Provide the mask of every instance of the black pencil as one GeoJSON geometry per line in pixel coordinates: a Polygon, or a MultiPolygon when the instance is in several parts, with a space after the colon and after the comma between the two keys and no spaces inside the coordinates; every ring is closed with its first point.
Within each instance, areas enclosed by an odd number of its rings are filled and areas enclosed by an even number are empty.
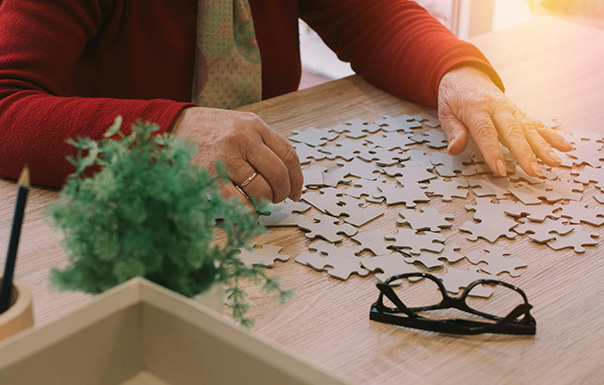
{"type": "Polygon", "coordinates": [[[18,188],[17,199],[10,238],[6,261],[0,292],[0,314],[4,313],[8,308],[12,289],[13,277],[16,261],[17,252],[27,197],[30,185],[29,171],[27,165],[21,173],[18,182],[18,188]]]}

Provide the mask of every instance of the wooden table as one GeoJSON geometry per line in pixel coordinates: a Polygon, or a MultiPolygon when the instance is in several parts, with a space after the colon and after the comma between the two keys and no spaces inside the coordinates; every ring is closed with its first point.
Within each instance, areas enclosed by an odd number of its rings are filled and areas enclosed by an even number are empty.
{"type": "MultiPolygon", "coordinates": [[[[295,298],[284,306],[277,306],[251,286],[252,316],[257,319],[255,332],[282,345],[288,350],[353,383],[365,384],[442,383],[471,384],[572,384],[603,383],[604,377],[604,246],[592,247],[582,255],[568,249],[556,252],[523,238],[496,242],[530,264],[519,278],[500,277],[522,287],[528,294],[538,325],[537,337],[522,337],[486,335],[470,337],[435,334],[377,323],[368,319],[369,307],[376,298],[375,278],[354,276],[343,282],[293,261],[296,255],[307,248],[308,243],[299,229],[275,229],[258,239],[258,243],[272,243],[284,246],[283,253],[293,256],[288,263],[278,263],[272,272],[282,276],[282,286],[296,288],[295,298]]],[[[604,32],[549,18],[545,18],[512,29],[482,36],[473,40],[486,54],[504,79],[508,94],[527,112],[558,118],[564,129],[604,130],[604,32]]],[[[352,118],[372,120],[387,114],[396,115],[421,112],[420,108],[376,89],[355,76],[258,103],[244,108],[258,114],[275,129],[287,136],[294,129],[305,129],[310,126],[329,127],[352,118]]],[[[45,324],[88,302],[90,297],[82,294],[56,293],[48,288],[49,268],[65,265],[65,256],[60,245],[60,236],[48,229],[41,207],[57,196],[55,191],[32,189],[23,230],[17,275],[27,281],[34,293],[37,325],[45,324]]],[[[0,250],[6,249],[14,200],[15,184],[0,180],[0,250]]],[[[468,242],[464,235],[452,230],[445,232],[448,244],[458,243],[464,252],[481,249],[487,242],[468,242]]],[[[397,210],[394,206],[381,218],[365,226],[363,231],[382,226],[394,232],[397,210]]],[[[457,199],[445,206],[456,215],[454,228],[472,217],[464,208],[466,201],[457,199]]],[[[590,227],[591,232],[604,236],[604,229],[590,227]]],[[[433,198],[431,205],[445,207],[439,198],[433,198]]],[[[585,194],[592,195],[595,189],[591,185],[585,194]]]]}

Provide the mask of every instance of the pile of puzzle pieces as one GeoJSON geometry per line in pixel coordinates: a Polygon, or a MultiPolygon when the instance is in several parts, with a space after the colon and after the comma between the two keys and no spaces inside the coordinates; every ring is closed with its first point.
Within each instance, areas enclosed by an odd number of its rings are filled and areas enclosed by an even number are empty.
{"type": "MultiPolygon", "coordinates": [[[[393,275],[409,272],[437,270],[448,291],[455,293],[476,279],[489,278],[506,273],[513,277],[519,276],[527,263],[496,243],[499,239],[525,236],[533,242],[544,243],[554,250],[572,248],[577,254],[598,245],[597,235],[587,232],[584,227],[601,227],[604,223],[604,139],[602,135],[575,130],[569,138],[576,148],[568,153],[558,153],[564,162],[556,169],[543,167],[543,177],[537,178],[526,175],[514,162],[503,147],[509,177],[497,177],[491,173],[476,145],[471,143],[461,155],[451,156],[441,150],[447,147],[446,136],[438,129],[439,121],[426,113],[414,116],[402,115],[397,117],[387,116],[372,122],[355,119],[331,128],[294,130],[291,139],[303,166],[305,189],[301,202],[286,201],[275,205],[270,215],[260,215],[260,222],[268,227],[279,226],[297,226],[312,243],[294,260],[345,281],[353,273],[366,277],[372,271],[381,282],[393,275]],[[441,212],[430,206],[430,198],[437,197],[446,202],[456,199],[467,200],[470,189],[475,197],[464,206],[474,217],[452,230],[466,233],[469,241],[486,240],[483,250],[462,254],[458,245],[449,245],[441,230],[452,228],[454,217],[451,213],[441,212]],[[397,233],[391,233],[384,229],[363,230],[363,226],[384,214],[384,210],[398,211],[397,233]],[[448,266],[466,258],[474,267],[468,271],[448,266]],[[582,194],[591,183],[600,193],[591,198],[582,194]],[[326,168],[312,163],[331,159],[338,166],[326,168]],[[344,238],[352,239],[356,247],[343,246],[344,238]],[[311,205],[319,214],[307,219],[311,205]],[[359,257],[366,250],[373,256],[359,257]],[[440,271],[447,265],[446,273],[440,271]]],[[[271,266],[276,259],[285,260],[290,257],[279,254],[280,246],[266,245],[244,253],[246,261],[271,266]]]]}

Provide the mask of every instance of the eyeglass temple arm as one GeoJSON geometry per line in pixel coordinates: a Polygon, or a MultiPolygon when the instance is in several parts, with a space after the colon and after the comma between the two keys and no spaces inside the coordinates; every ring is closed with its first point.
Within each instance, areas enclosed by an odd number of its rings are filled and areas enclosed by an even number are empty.
{"type": "MultiPolygon", "coordinates": [[[[389,299],[401,310],[408,316],[412,318],[417,318],[416,314],[409,309],[398,297],[390,285],[383,283],[379,283],[375,286],[380,290],[380,293],[384,295],[389,299]]],[[[380,304],[382,304],[382,298],[380,295],[380,304]]]]}

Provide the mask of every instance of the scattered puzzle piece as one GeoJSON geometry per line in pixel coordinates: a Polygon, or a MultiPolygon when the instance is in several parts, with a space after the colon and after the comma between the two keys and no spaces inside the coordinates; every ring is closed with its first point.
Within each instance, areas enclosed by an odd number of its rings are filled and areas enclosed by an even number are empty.
{"type": "Polygon", "coordinates": [[[318,270],[326,270],[330,276],[343,280],[348,279],[352,273],[356,273],[360,276],[365,276],[370,273],[362,267],[360,258],[355,255],[358,251],[357,247],[352,248],[341,246],[337,246],[320,240],[313,243],[309,246],[309,250],[316,250],[317,252],[313,253],[307,252],[303,252],[296,258],[296,262],[308,265],[318,270]]]}
{"type": "Polygon", "coordinates": [[[373,163],[364,161],[358,158],[354,158],[351,162],[347,162],[341,161],[337,163],[342,166],[343,176],[348,176],[350,175],[370,180],[374,180],[377,179],[378,175],[376,172],[380,172],[380,168],[379,168],[373,163]]]}
{"type": "Polygon", "coordinates": [[[389,115],[385,115],[383,119],[376,120],[374,123],[379,126],[380,126],[383,131],[388,132],[403,131],[407,133],[411,133],[413,129],[422,127],[421,123],[414,120],[412,116],[407,115],[403,115],[396,117],[392,117],[389,115]]]}
{"type": "Polygon", "coordinates": [[[312,159],[316,160],[320,160],[325,159],[326,155],[320,152],[319,148],[310,146],[305,143],[294,143],[293,146],[295,148],[301,164],[305,164],[310,163],[312,159]]]}
{"type": "MultiPolygon", "coordinates": [[[[446,274],[439,273],[433,274],[443,282],[443,284],[449,293],[458,294],[461,290],[466,288],[471,283],[480,279],[497,279],[494,276],[486,274],[480,273],[478,269],[464,270],[449,267],[446,274]]],[[[470,294],[472,296],[485,298],[489,298],[493,292],[493,288],[484,285],[480,285],[473,288],[470,294]]]]}
{"type": "Polygon", "coordinates": [[[480,179],[471,179],[467,182],[472,188],[472,190],[476,196],[480,197],[489,196],[494,196],[498,199],[506,199],[506,195],[507,196],[513,195],[509,190],[512,186],[508,179],[502,178],[492,179],[494,178],[484,178],[480,179]]]}
{"type": "Polygon", "coordinates": [[[407,145],[417,143],[410,139],[410,135],[405,134],[401,134],[394,132],[390,132],[385,134],[372,135],[365,138],[365,141],[374,147],[378,147],[383,148],[387,150],[391,150],[395,149],[406,150],[408,149],[407,145]]]}
{"type": "Polygon", "coordinates": [[[332,187],[327,187],[329,188],[324,188],[316,192],[312,191],[308,191],[303,194],[301,199],[307,202],[320,211],[324,212],[329,204],[334,203],[339,201],[341,196],[343,192],[342,191],[332,187]]]}
{"type": "Polygon", "coordinates": [[[270,214],[266,215],[260,215],[258,219],[260,224],[268,227],[277,226],[296,226],[304,220],[304,216],[299,214],[308,210],[311,206],[301,202],[295,202],[288,198],[282,202],[273,205],[270,214]]]}
{"type": "Polygon", "coordinates": [[[254,265],[259,265],[267,267],[273,267],[276,260],[279,260],[285,262],[289,260],[290,256],[279,254],[283,247],[269,244],[266,244],[260,247],[256,247],[251,250],[243,249],[240,250],[239,257],[246,266],[251,267],[254,265]]]}
{"type": "Polygon", "coordinates": [[[447,147],[448,141],[446,135],[441,131],[434,129],[430,129],[420,134],[416,135],[410,137],[410,139],[418,143],[424,143],[428,146],[434,148],[442,148],[447,147]]]}
{"type": "Polygon", "coordinates": [[[426,230],[434,232],[438,232],[443,228],[450,228],[452,225],[451,221],[454,219],[453,215],[448,213],[442,215],[436,208],[430,207],[420,208],[419,213],[412,209],[406,209],[399,212],[399,216],[404,219],[397,220],[397,224],[401,225],[408,224],[414,229],[418,231],[426,230]]]}
{"type": "Polygon", "coordinates": [[[574,230],[565,235],[557,235],[554,240],[547,242],[547,245],[554,250],[558,250],[566,248],[573,248],[576,253],[582,253],[586,251],[585,246],[596,246],[600,243],[594,238],[598,238],[598,235],[589,233],[583,230],[580,225],[570,225],[574,230]]]}
{"type": "Polygon", "coordinates": [[[339,219],[328,215],[322,214],[310,220],[301,222],[298,226],[303,230],[309,231],[305,235],[308,239],[321,238],[333,243],[340,242],[343,238],[342,233],[350,237],[354,235],[358,232],[357,228],[349,224],[339,224],[339,219]]]}
{"type": "Polygon", "coordinates": [[[425,186],[422,186],[418,184],[413,184],[401,187],[391,184],[384,184],[378,186],[380,193],[373,196],[375,198],[385,198],[387,205],[399,204],[404,203],[408,208],[412,208],[416,206],[416,202],[428,202],[429,198],[426,194],[425,186]]]}
{"type": "Polygon", "coordinates": [[[562,195],[543,183],[535,185],[516,185],[510,188],[509,189],[510,193],[523,203],[527,205],[534,205],[542,203],[540,199],[544,199],[551,203],[559,201],[563,199],[562,195]]]}
{"type": "MultiPolygon", "coordinates": [[[[372,272],[378,271],[382,271],[382,273],[376,274],[376,278],[382,282],[384,282],[394,275],[404,274],[408,273],[421,272],[417,267],[412,264],[406,262],[401,253],[393,252],[388,254],[376,256],[377,257],[363,258],[360,263],[367,269],[372,272]]],[[[392,283],[396,285],[396,282],[392,283]]]]}
{"type": "Polygon", "coordinates": [[[398,249],[402,249],[404,251],[408,250],[411,254],[420,254],[422,250],[426,250],[436,252],[441,252],[444,248],[445,237],[441,234],[438,233],[426,232],[422,234],[416,233],[416,230],[403,228],[398,230],[397,234],[387,234],[384,238],[388,240],[391,239],[394,241],[392,246],[398,249]]]}
{"type": "Polygon", "coordinates": [[[528,266],[523,260],[517,257],[509,258],[505,258],[511,254],[507,249],[497,246],[486,246],[483,250],[486,254],[479,251],[474,251],[466,254],[466,258],[472,263],[476,265],[482,262],[484,262],[488,265],[479,267],[483,272],[494,275],[498,275],[505,272],[513,277],[517,277],[521,274],[516,270],[528,266]]]}
{"type": "Polygon", "coordinates": [[[525,218],[521,218],[517,221],[521,223],[513,229],[516,233],[523,235],[528,233],[531,240],[540,243],[544,243],[556,238],[556,234],[565,235],[574,230],[573,227],[560,220],[547,218],[542,222],[533,222],[525,218]]]}
{"type": "Polygon", "coordinates": [[[394,243],[385,239],[385,236],[389,234],[389,232],[383,228],[379,228],[368,232],[354,235],[352,239],[360,243],[359,252],[366,250],[368,250],[375,255],[380,255],[387,254],[393,251],[387,247],[394,243]]]}
{"type": "Polygon", "coordinates": [[[452,201],[452,198],[456,197],[459,198],[466,198],[468,193],[467,189],[468,185],[468,181],[464,178],[452,178],[449,182],[442,178],[437,178],[430,181],[426,188],[427,195],[436,196],[441,196],[443,201],[452,201]],[[465,188],[460,191],[459,187],[465,188]]]}
{"type": "Polygon", "coordinates": [[[345,133],[346,137],[358,139],[367,136],[367,133],[373,133],[381,129],[377,124],[370,124],[364,120],[358,119],[353,119],[344,124],[338,125],[332,128],[332,131],[339,133],[345,133]]]}
{"type": "Polygon", "coordinates": [[[362,208],[361,204],[362,202],[355,198],[348,196],[342,196],[339,201],[330,203],[326,208],[326,213],[338,217],[343,216],[344,221],[353,225],[359,227],[383,215],[383,213],[379,208],[366,206],[362,208]]]}
{"type": "Polygon", "coordinates": [[[318,129],[315,127],[311,127],[304,131],[296,129],[292,131],[293,135],[289,139],[295,142],[304,143],[308,145],[314,147],[323,145],[328,141],[332,140],[340,136],[336,133],[330,132],[330,129],[318,129]]]}
{"type": "Polygon", "coordinates": [[[369,157],[371,154],[371,148],[365,146],[360,142],[346,138],[327,146],[323,146],[317,149],[322,152],[327,159],[341,158],[347,161],[349,161],[357,157],[369,157]]]}
{"type": "Polygon", "coordinates": [[[582,202],[571,201],[564,205],[560,205],[555,208],[559,209],[555,214],[562,217],[569,218],[570,222],[574,224],[581,223],[586,223],[598,227],[604,225],[604,208],[597,206],[593,208],[589,208],[588,205],[582,202]]]}
{"type": "Polygon", "coordinates": [[[479,238],[482,238],[492,243],[496,242],[501,237],[505,237],[509,239],[515,238],[517,234],[511,231],[510,230],[518,224],[514,220],[506,218],[487,217],[479,222],[469,221],[466,222],[459,227],[459,230],[472,233],[466,237],[468,240],[475,241],[479,238]]]}

